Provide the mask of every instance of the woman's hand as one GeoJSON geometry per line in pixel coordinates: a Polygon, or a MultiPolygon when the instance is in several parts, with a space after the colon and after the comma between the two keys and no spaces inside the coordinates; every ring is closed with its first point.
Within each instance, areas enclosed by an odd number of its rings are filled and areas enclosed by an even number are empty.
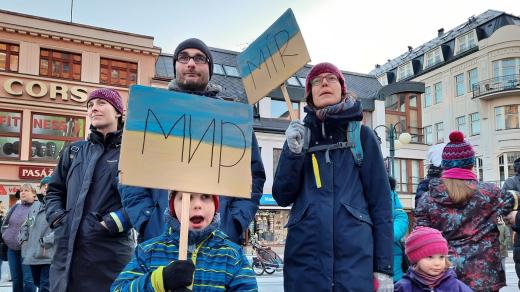
{"type": "Polygon", "coordinates": [[[299,154],[302,152],[304,135],[305,131],[305,127],[303,123],[299,120],[295,120],[291,122],[289,126],[285,132],[287,143],[288,146],[292,153],[299,154]]]}

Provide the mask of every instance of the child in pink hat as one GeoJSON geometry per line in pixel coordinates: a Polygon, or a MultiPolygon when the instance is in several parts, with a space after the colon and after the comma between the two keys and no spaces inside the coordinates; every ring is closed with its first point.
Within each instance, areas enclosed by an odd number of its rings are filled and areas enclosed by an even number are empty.
{"type": "Polygon", "coordinates": [[[418,227],[407,237],[405,247],[405,252],[410,262],[411,266],[408,271],[399,282],[395,283],[395,291],[411,292],[412,291],[428,291],[428,290],[441,292],[446,291],[461,291],[459,292],[473,291],[466,285],[457,279],[455,272],[450,268],[451,264],[448,260],[448,245],[447,241],[438,230],[427,227],[418,227]]]}

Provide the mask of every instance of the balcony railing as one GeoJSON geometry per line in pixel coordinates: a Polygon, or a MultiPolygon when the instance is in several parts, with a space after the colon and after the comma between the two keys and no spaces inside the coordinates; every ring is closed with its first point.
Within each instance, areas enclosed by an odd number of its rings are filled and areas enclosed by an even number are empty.
{"type": "Polygon", "coordinates": [[[476,98],[485,95],[498,92],[510,90],[520,90],[520,74],[513,75],[507,75],[484,80],[478,83],[473,85],[473,98],[476,98]]]}

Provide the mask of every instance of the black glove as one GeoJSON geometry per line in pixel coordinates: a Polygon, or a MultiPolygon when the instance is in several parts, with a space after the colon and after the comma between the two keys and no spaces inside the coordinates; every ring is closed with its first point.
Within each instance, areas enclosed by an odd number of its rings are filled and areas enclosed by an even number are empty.
{"type": "Polygon", "coordinates": [[[191,292],[193,291],[187,288],[188,287],[185,287],[181,288],[173,290],[173,292],[191,292]]]}
{"type": "MultiPolygon", "coordinates": [[[[185,288],[192,284],[193,276],[195,270],[195,266],[191,260],[179,260],[171,263],[163,269],[163,282],[165,290],[170,290],[177,291],[177,289],[185,288]]],[[[182,289],[178,291],[183,291],[182,289]]]]}

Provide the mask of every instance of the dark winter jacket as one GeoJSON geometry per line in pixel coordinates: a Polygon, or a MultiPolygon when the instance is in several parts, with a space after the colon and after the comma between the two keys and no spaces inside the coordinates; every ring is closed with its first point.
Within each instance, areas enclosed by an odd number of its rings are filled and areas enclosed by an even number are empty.
{"type": "MultiPolygon", "coordinates": [[[[520,213],[519,211],[516,215],[515,220],[515,225],[512,226],[512,228],[516,233],[513,249],[513,259],[515,264],[515,268],[517,276],[520,278],[520,239],[518,235],[519,233],[520,235],[520,213]]],[[[519,280],[518,286],[520,289],[520,282],[519,280]]]]}
{"type": "Polygon", "coordinates": [[[519,192],[520,192],[520,175],[514,175],[516,176],[509,177],[504,183],[502,187],[502,190],[513,190],[519,192]]]}
{"type": "Polygon", "coordinates": [[[53,223],[57,248],[52,263],[50,273],[51,291],[107,291],[113,281],[131,258],[133,246],[129,230],[129,221],[123,209],[117,188],[117,176],[121,137],[121,131],[110,133],[105,137],[100,133],[94,130],[89,136],[88,141],[77,142],[66,148],[60,158],[59,162],[52,175],[45,200],[46,204],[47,221],[53,223]],[[80,147],[74,157],[71,156],[71,148],[80,147]],[[104,221],[109,229],[103,227],[99,221],[104,221]]]}
{"type": "Polygon", "coordinates": [[[462,282],[458,280],[454,271],[450,269],[444,273],[443,280],[439,284],[439,285],[433,288],[430,288],[423,284],[417,277],[411,266],[408,273],[404,275],[402,279],[398,282],[395,285],[394,291],[399,292],[419,292],[424,291],[447,292],[469,292],[474,291],[462,282]]]}
{"type": "Polygon", "coordinates": [[[428,192],[429,183],[430,181],[430,177],[426,177],[426,178],[419,182],[416,192],[415,199],[416,205],[422,195],[426,192],[428,192]]]}
{"type": "MultiPolygon", "coordinates": [[[[392,207],[389,184],[378,142],[372,130],[362,125],[360,139],[363,146],[364,160],[361,167],[356,166],[351,150],[347,148],[309,153],[294,154],[285,144],[282,151],[273,183],[273,196],[280,206],[288,206],[293,204],[287,225],[288,231],[285,248],[284,277],[285,291],[354,291],[358,292],[373,291],[373,272],[381,272],[391,276],[393,260],[392,251],[393,232],[392,219],[392,207]],[[330,161],[325,161],[328,154],[330,161]],[[313,162],[317,167],[313,168],[313,162]]],[[[358,100],[353,107],[335,118],[327,118],[322,125],[311,108],[306,108],[307,115],[304,122],[311,132],[310,146],[333,144],[346,141],[348,121],[362,120],[362,109],[358,100]]]]}
{"type": "Polygon", "coordinates": [[[490,291],[495,291],[506,285],[505,274],[500,261],[499,240],[499,232],[497,226],[497,216],[506,215],[513,209],[515,199],[513,195],[501,191],[495,185],[475,181],[471,182],[476,189],[476,193],[471,196],[467,202],[457,205],[450,199],[446,188],[442,183],[442,179],[434,178],[430,180],[429,191],[421,197],[414,212],[416,226],[426,226],[440,230],[449,243],[449,258],[455,268],[455,272],[460,280],[475,290],[490,291]]]}
{"type": "MultiPolygon", "coordinates": [[[[237,244],[242,244],[243,240],[242,236],[245,231],[254,218],[259,206],[259,202],[263,192],[263,187],[265,180],[265,173],[256,138],[253,132],[252,142],[251,169],[253,184],[252,188],[251,199],[244,199],[220,196],[221,229],[237,244]]],[[[119,187],[124,207],[127,212],[134,227],[139,233],[138,241],[142,242],[163,234],[165,224],[163,216],[164,209],[168,208],[168,192],[164,190],[120,185],[119,187]]],[[[217,98],[221,88],[215,85],[209,84],[206,91],[202,92],[189,92],[181,90],[177,85],[174,78],[169,85],[169,90],[177,91],[206,96],[212,98],[217,98]]]]}
{"type": "Polygon", "coordinates": [[[39,201],[35,201],[32,205],[25,223],[21,227],[19,238],[22,246],[22,252],[23,264],[28,265],[50,265],[55,252],[54,233],[47,222],[45,215],[45,207],[43,203],[39,201]]]}

